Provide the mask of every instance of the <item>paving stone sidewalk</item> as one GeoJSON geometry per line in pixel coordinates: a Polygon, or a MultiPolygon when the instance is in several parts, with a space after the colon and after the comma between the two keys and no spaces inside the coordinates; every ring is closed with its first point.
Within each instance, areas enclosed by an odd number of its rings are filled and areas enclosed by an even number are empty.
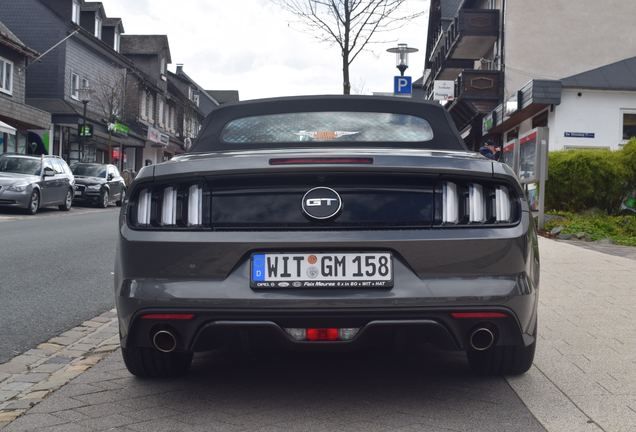
{"type": "Polygon", "coordinates": [[[597,431],[636,432],[636,320],[633,315],[636,308],[636,261],[584,248],[578,245],[540,238],[541,263],[541,287],[539,313],[539,344],[533,368],[525,376],[509,378],[509,382],[537,418],[549,431],[597,431]]]}

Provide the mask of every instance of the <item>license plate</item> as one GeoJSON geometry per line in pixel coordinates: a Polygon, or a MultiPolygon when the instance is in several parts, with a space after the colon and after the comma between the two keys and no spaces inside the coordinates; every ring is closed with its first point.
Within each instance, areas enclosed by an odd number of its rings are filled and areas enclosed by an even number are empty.
{"type": "Polygon", "coordinates": [[[251,255],[251,288],[258,288],[389,288],[393,286],[393,274],[392,257],[390,253],[340,253],[261,253],[251,255]]]}
{"type": "Polygon", "coordinates": [[[74,192],[74,196],[80,196],[82,195],[82,191],[78,190],[75,190],[74,192]]]}

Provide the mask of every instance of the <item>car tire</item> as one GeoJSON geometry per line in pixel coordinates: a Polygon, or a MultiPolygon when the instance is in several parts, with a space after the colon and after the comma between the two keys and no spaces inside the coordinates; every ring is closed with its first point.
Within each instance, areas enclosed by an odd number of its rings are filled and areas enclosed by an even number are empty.
{"type": "Polygon", "coordinates": [[[98,207],[103,208],[107,208],[109,204],[110,200],[108,191],[104,189],[104,190],[101,191],[100,196],[98,203],[98,207]]]}
{"type": "Polygon", "coordinates": [[[26,209],[27,214],[34,215],[37,213],[40,207],[40,194],[38,190],[34,189],[32,192],[28,205],[26,209]]]}
{"type": "Polygon", "coordinates": [[[121,193],[120,200],[116,201],[116,205],[120,208],[125,200],[126,194],[126,189],[122,189],[121,193]]]}
{"type": "Polygon", "coordinates": [[[131,374],[141,378],[166,378],[180,376],[185,374],[189,371],[192,360],[193,353],[189,352],[173,352],[167,353],[161,352],[153,348],[147,348],[130,346],[122,349],[122,354],[125,365],[131,374]]]}
{"type": "Polygon", "coordinates": [[[70,211],[72,207],[73,199],[73,190],[69,189],[66,194],[64,204],[58,206],[59,210],[64,211],[70,211]]]}

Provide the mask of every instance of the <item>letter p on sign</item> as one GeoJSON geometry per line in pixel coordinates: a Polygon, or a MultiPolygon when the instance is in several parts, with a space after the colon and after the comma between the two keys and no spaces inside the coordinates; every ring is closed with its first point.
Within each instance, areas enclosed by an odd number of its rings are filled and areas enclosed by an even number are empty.
{"type": "Polygon", "coordinates": [[[394,94],[399,95],[412,95],[412,77],[408,76],[394,76],[394,94]]]}

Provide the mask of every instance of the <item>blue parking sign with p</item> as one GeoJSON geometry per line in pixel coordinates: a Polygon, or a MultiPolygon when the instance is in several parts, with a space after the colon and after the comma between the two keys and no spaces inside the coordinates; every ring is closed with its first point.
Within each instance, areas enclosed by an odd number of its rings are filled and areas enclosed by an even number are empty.
{"type": "Polygon", "coordinates": [[[412,94],[412,77],[408,76],[394,76],[394,94],[404,95],[408,95],[412,94]]]}

